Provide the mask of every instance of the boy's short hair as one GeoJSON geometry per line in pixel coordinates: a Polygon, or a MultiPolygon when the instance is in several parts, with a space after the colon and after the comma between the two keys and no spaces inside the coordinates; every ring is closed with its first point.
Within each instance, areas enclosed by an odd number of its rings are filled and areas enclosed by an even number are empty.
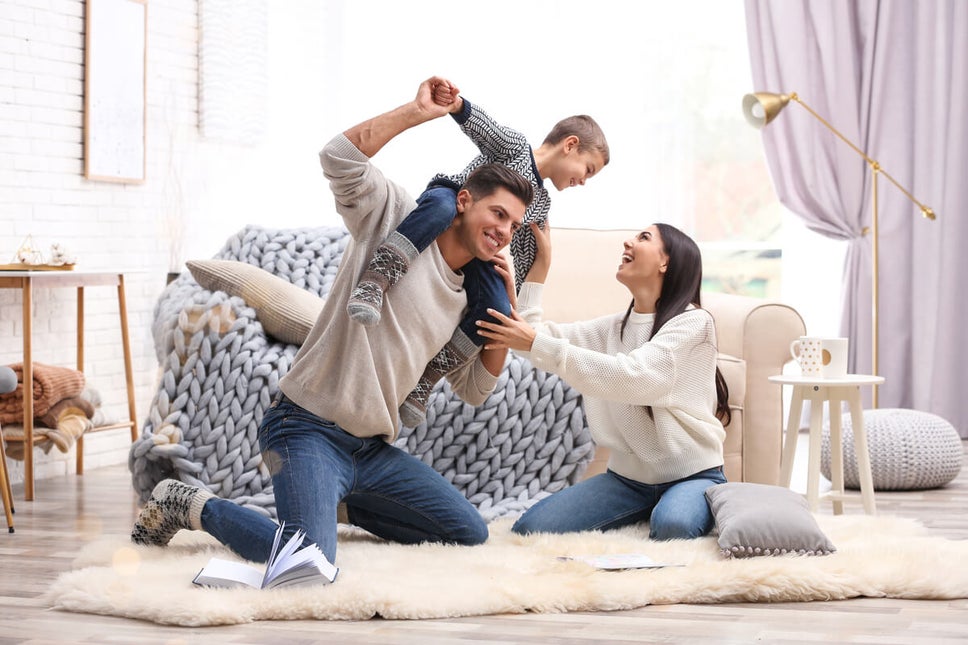
{"type": "Polygon", "coordinates": [[[475,200],[490,196],[499,188],[505,188],[513,195],[521,200],[527,208],[533,200],[534,191],[531,183],[515,170],[498,163],[486,163],[471,171],[462,187],[468,191],[475,200]]]}
{"type": "Polygon", "coordinates": [[[579,140],[579,152],[590,151],[596,151],[601,154],[605,165],[609,164],[610,156],[609,147],[603,131],[594,119],[587,115],[574,115],[561,120],[552,129],[546,137],[543,143],[553,145],[559,143],[564,139],[570,136],[576,136],[579,140]]]}

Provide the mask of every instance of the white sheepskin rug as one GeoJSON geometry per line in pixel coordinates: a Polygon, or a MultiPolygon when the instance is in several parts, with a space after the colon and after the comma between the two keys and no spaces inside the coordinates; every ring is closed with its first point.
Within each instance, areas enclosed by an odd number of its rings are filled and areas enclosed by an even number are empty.
{"type": "Polygon", "coordinates": [[[233,624],[267,620],[319,619],[324,620],[417,619],[528,612],[605,611],[636,608],[652,604],[836,600],[862,596],[913,599],[968,598],[968,567],[954,564],[968,562],[968,541],[931,537],[922,526],[911,520],[885,516],[817,516],[817,521],[838,550],[829,556],[785,556],[726,559],[721,555],[714,536],[688,541],[650,542],[645,527],[605,533],[517,536],[509,532],[509,518],[492,523],[489,542],[476,548],[435,545],[408,546],[383,542],[361,531],[341,527],[337,561],[340,571],[335,584],[274,590],[213,589],[196,586],[191,580],[212,556],[238,559],[205,534],[182,531],[166,548],[133,546],[126,536],[104,537],[83,547],[71,571],[61,574],[45,595],[54,609],[133,618],[167,625],[198,626],[233,624]],[[580,561],[561,561],[559,555],[644,553],[656,561],[686,566],[622,571],[599,571],[580,561]]]}

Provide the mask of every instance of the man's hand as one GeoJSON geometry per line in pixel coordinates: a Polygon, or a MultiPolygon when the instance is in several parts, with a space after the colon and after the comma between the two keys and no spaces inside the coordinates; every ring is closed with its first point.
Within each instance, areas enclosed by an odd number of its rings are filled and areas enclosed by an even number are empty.
{"type": "Polygon", "coordinates": [[[445,115],[455,110],[455,104],[463,101],[453,100],[450,105],[439,105],[434,98],[434,88],[441,86],[452,88],[455,93],[457,89],[445,78],[434,76],[422,82],[414,99],[395,109],[363,122],[345,131],[343,135],[367,157],[372,157],[395,136],[412,127],[445,115]]]}
{"type": "Polygon", "coordinates": [[[478,334],[490,340],[484,345],[484,349],[513,349],[519,351],[531,351],[536,333],[532,327],[520,317],[516,311],[512,310],[512,316],[508,317],[493,309],[488,309],[488,313],[501,323],[499,324],[492,323],[485,320],[477,320],[478,334]]]}

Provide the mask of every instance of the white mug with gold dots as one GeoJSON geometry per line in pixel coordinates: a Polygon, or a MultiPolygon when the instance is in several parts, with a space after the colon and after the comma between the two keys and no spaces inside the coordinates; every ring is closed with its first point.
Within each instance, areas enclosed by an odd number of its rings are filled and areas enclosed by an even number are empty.
{"type": "Polygon", "coordinates": [[[836,378],[846,376],[847,370],[848,338],[830,338],[803,336],[792,342],[790,348],[791,355],[800,366],[802,375],[808,377],[836,378]]]}

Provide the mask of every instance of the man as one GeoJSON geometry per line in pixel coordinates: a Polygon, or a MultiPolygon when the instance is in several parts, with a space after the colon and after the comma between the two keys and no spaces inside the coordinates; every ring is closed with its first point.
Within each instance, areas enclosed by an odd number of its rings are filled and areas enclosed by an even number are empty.
{"type": "MultiPolygon", "coordinates": [[[[320,153],[321,164],[335,198],[337,209],[352,237],[323,311],[280,384],[281,392],[262,421],[259,433],[263,456],[272,473],[278,518],[286,523],[286,538],[301,528],[332,562],[336,554],[336,508],[344,500],[351,522],[379,536],[402,543],[436,541],[468,545],[478,544],[487,539],[487,527],[474,507],[431,467],[391,445],[399,426],[398,409],[417,382],[429,360],[448,342],[467,304],[459,269],[474,258],[495,262],[513,299],[513,284],[505,258],[498,256],[522,221],[533,192],[527,179],[503,166],[489,163],[471,174],[457,196],[458,217],[412,264],[407,280],[401,281],[385,301],[381,325],[370,328],[353,323],[346,314],[346,301],[374,250],[416,205],[412,197],[369,162],[371,157],[402,131],[449,113],[457,105],[434,102],[433,87],[447,80],[435,77],[421,83],[415,100],[358,125],[331,140],[320,153]]],[[[276,530],[275,523],[256,512],[172,479],[158,483],[135,525],[131,539],[140,544],[165,545],[179,529],[205,530],[243,557],[256,561],[267,560],[276,530]]],[[[457,368],[447,377],[455,393],[471,404],[480,405],[494,388],[508,350],[482,350],[474,360],[457,368]]]]}

